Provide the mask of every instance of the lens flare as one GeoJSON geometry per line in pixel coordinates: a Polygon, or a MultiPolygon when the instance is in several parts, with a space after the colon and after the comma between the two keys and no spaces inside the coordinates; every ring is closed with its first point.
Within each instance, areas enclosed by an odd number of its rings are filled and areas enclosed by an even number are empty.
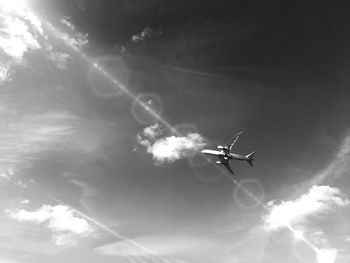
{"type": "Polygon", "coordinates": [[[134,101],[132,105],[131,110],[132,114],[137,121],[142,124],[151,124],[159,120],[158,116],[160,117],[163,110],[163,106],[159,97],[155,94],[140,94],[134,101]]]}
{"type": "Polygon", "coordinates": [[[123,92],[119,85],[127,86],[129,79],[130,74],[126,66],[121,57],[103,57],[98,59],[91,65],[89,73],[87,79],[91,89],[96,96],[107,98],[112,98],[121,95],[123,92]],[[118,81],[114,80],[118,78],[118,81]]]}
{"type": "Polygon", "coordinates": [[[303,232],[299,230],[295,230],[293,233],[296,240],[300,240],[304,239],[304,237],[303,232]]]}
{"type": "Polygon", "coordinates": [[[263,202],[263,200],[265,195],[264,190],[260,182],[256,179],[250,178],[245,179],[241,180],[235,188],[233,193],[233,197],[237,204],[242,208],[247,209],[251,209],[259,207],[263,202]]]}

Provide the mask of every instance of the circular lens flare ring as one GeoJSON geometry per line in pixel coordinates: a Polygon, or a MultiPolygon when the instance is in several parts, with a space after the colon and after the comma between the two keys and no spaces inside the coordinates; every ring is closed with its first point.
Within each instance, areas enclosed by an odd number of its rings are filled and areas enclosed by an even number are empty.
{"type": "Polygon", "coordinates": [[[260,207],[263,202],[265,194],[264,190],[259,180],[252,178],[247,178],[240,181],[239,181],[235,188],[233,193],[233,197],[236,202],[241,208],[248,209],[252,209],[258,207],[259,205],[260,207]]]}

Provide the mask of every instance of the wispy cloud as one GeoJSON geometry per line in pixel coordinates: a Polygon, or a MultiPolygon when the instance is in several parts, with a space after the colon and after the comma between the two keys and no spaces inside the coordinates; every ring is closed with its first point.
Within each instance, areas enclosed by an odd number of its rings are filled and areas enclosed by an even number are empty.
{"type": "Polygon", "coordinates": [[[157,36],[161,34],[163,32],[159,31],[155,31],[148,26],[141,32],[132,36],[131,38],[132,42],[138,43],[136,42],[141,42],[145,41],[149,39],[153,36],[157,36]]]}
{"type": "Polygon", "coordinates": [[[31,202],[27,199],[23,199],[21,202],[21,204],[26,205],[24,204],[28,204],[31,202]]]}
{"type": "Polygon", "coordinates": [[[14,175],[14,171],[13,171],[12,167],[10,167],[5,170],[0,170],[0,178],[2,178],[6,180],[10,180],[13,175],[14,175]]]}
{"type": "Polygon", "coordinates": [[[167,262],[233,262],[230,259],[229,251],[227,251],[227,244],[215,238],[206,237],[181,234],[169,234],[167,235],[153,235],[145,236],[134,239],[134,241],[141,245],[140,247],[135,246],[132,242],[120,241],[108,244],[95,248],[95,251],[100,254],[104,255],[141,258],[145,259],[153,254],[148,251],[151,251],[159,256],[168,258],[167,262]],[[141,248],[146,246],[147,250],[141,248]],[[219,251],[221,253],[214,253],[219,251]]]}
{"type": "Polygon", "coordinates": [[[76,216],[72,210],[68,207],[63,205],[58,205],[54,206],[48,205],[43,205],[42,207],[34,211],[28,211],[23,209],[17,210],[7,210],[5,211],[11,218],[20,222],[28,222],[38,224],[45,224],[48,229],[52,232],[52,240],[54,244],[58,246],[73,245],[77,244],[77,239],[83,237],[88,237],[94,233],[94,228],[84,219],[76,216]]]}
{"type": "Polygon", "coordinates": [[[6,110],[2,110],[0,114],[2,118],[2,123],[5,124],[0,131],[0,139],[2,143],[0,145],[0,158],[2,169],[9,169],[7,168],[19,164],[25,164],[26,162],[37,158],[39,153],[51,148],[51,146],[57,143],[65,137],[72,135],[74,132],[74,127],[73,123],[77,119],[70,114],[55,112],[40,114],[30,114],[22,116],[12,115],[6,110]]]}
{"type": "Polygon", "coordinates": [[[70,21],[70,17],[66,17],[66,16],[60,19],[60,23],[66,26],[70,29],[75,31],[76,29],[75,25],[70,21]]]}
{"type": "Polygon", "coordinates": [[[69,58],[70,60],[71,58],[71,56],[67,54],[62,52],[54,51],[54,49],[52,45],[48,45],[47,51],[49,52],[48,59],[54,63],[59,69],[63,69],[67,68],[69,58]]]}
{"type": "Polygon", "coordinates": [[[11,64],[9,63],[0,63],[0,83],[11,80],[11,64]]]}
{"type": "Polygon", "coordinates": [[[60,20],[60,22],[66,27],[64,31],[64,32],[59,30],[60,29],[56,28],[50,24],[48,24],[48,26],[53,34],[60,40],[62,40],[68,45],[75,50],[77,50],[89,43],[88,38],[88,34],[85,34],[76,29],[76,28],[73,23],[72,23],[65,17],[60,20]],[[69,31],[69,33],[65,32],[69,31]]]}
{"type": "Polygon", "coordinates": [[[317,186],[317,185],[310,188],[307,193],[294,200],[286,201],[282,201],[279,204],[274,201],[268,202],[269,214],[264,218],[265,222],[266,228],[272,230],[282,228],[286,226],[305,222],[310,217],[329,211],[336,206],[345,206],[350,204],[350,200],[346,199],[338,188],[327,186],[317,186]]]}
{"type": "Polygon", "coordinates": [[[312,178],[309,182],[310,185],[319,184],[323,182],[330,177],[335,178],[343,176],[344,173],[349,170],[350,164],[350,134],[348,133],[343,139],[339,148],[333,159],[327,167],[319,173],[312,178]]]}
{"type": "Polygon", "coordinates": [[[164,129],[157,123],[148,127],[144,128],[143,132],[139,133],[136,138],[137,143],[145,147],[148,153],[152,154],[154,161],[155,159],[156,164],[171,163],[179,159],[185,158],[190,156],[196,152],[200,151],[206,144],[205,140],[200,134],[196,133],[189,133],[179,136],[180,135],[164,136],[164,129]]]}

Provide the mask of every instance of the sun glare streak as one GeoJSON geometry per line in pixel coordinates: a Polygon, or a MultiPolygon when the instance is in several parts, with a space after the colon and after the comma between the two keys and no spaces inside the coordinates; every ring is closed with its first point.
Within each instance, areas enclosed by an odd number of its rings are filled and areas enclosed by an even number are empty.
{"type": "Polygon", "coordinates": [[[295,230],[295,232],[293,233],[296,240],[300,240],[304,239],[304,237],[303,232],[299,230],[295,230]]]}
{"type": "Polygon", "coordinates": [[[51,31],[62,40],[77,53],[80,57],[82,59],[89,65],[94,68],[98,72],[104,76],[110,82],[115,84],[115,88],[121,90],[125,94],[130,97],[133,101],[139,105],[147,112],[153,117],[161,123],[169,130],[174,134],[180,135],[178,131],[158,113],[151,108],[147,103],[142,101],[139,96],[138,96],[131,91],[123,84],[111,74],[101,65],[93,59],[91,58],[75,45],[69,41],[67,39],[66,35],[60,31],[49,22],[45,22],[45,24],[50,31],[51,31]]]}
{"type": "Polygon", "coordinates": [[[154,262],[159,262],[159,261],[167,263],[171,263],[168,259],[159,255],[155,252],[145,247],[134,240],[127,237],[121,234],[102,223],[94,218],[93,218],[89,216],[72,206],[54,197],[51,197],[53,200],[61,204],[69,207],[75,212],[82,217],[87,220],[99,227],[99,228],[104,230],[113,236],[124,241],[125,241],[131,245],[140,249],[150,255],[151,260],[154,260],[154,262]]]}

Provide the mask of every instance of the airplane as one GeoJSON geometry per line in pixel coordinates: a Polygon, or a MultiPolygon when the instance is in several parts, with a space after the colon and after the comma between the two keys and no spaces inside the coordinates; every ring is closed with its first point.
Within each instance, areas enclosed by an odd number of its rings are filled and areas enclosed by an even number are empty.
{"type": "Polygon", "coordinates": [[[241,160],[246,161],[251,165],[249,166],[253,166],[253,162],[255,153],[255,151],[247,155],[243,155],[239,154],[231,153],[231,150],[234,145],[239,137],[242,133],[242,131],[236,134],[225,146],[218,146],[219,151],[215,150],[205,149],[201,151],[204,154],[216,156],[219,158],[219,161],[216,161],[216,164],[220,165],[224,165],[229,172],[233,175],[234,175],[234,173],[231,168],[229,164],[229,160],[233,159],[236,160],[241,160]]]}

